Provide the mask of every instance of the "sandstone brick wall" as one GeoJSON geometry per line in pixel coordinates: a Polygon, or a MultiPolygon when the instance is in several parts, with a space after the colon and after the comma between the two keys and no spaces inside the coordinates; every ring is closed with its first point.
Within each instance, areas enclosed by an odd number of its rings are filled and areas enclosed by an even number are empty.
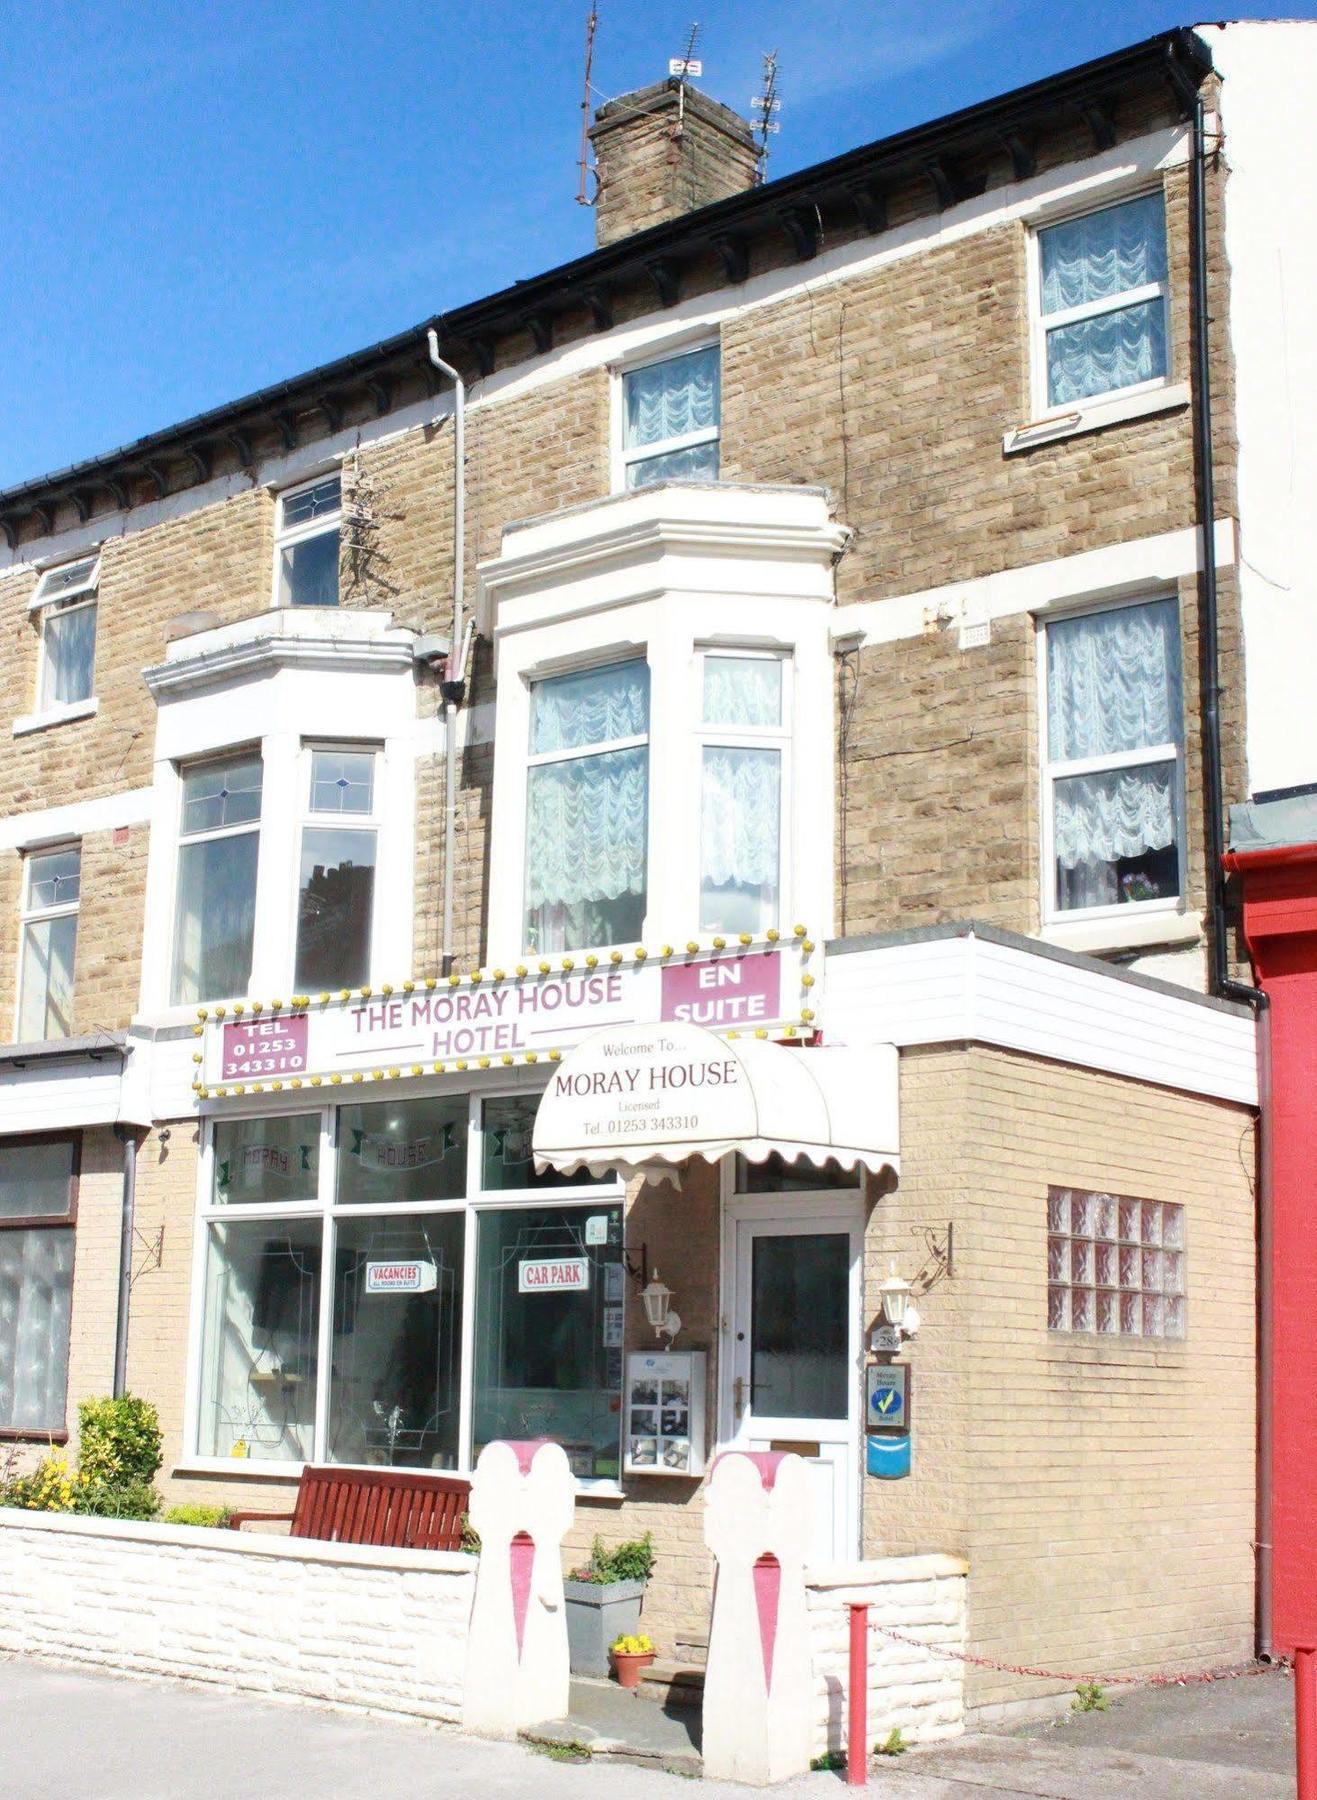
{"type": "MultiPolygon", "coordinates": [[[[1193,524],[1192,417],[1184,408],[1004,457],[1001,434],[1029,415],[1024,230],[1014,223],[731,317],[723,326],[723,476],[732,480],[826,483],[855,538],[837,573],[839,601],[874,600],[1193,524]]],[[[1027,619],[996,620],[989,648],[962,653],[948,631],[861,651],[837,827],[847,930],[969,914],[1025,930],[1036,929],[1038,805],[1034,649],[1027,619]]],[[[14,740],[0,735],[0,785],[17,813],[148,783],[155,713],[139,671],[162,656],[165,621],[197,605],[230,620],[265,609],[270,597],[274,500],[258,487],[105,546],[101,574],[96,716],[14,740]]],[[[444,419],[364,448],[345,460],[342,589],[345,605],[391,607],[401,623],[442,631],[451,620],[452,423],[444,419]]],[[[467,442],[467,605],[474,599],[477,561],[493,554],[509,521],[596,499],[608,491],[608,373],[596,368],[490,403],[474,381],[467,442]]],[[[87,855],[78,973],[78,1023],[125,1024],[136,992],[141,853],[135,843],[122,862],[87,855]]],[[[484,958],[492,762],[487,743],[470,744],[461,762],[455,945],[464,964],[484,958]]],[[[1223,173],[1209,181],[1218,511],[1234,508],[1233,376],[1224,340],[1226,272],[1219,239],[1223,173]]],[[[438,966],[443,823],[441,766],[418,767],[417,974],[438,966]]],[[[25,611],[32,575],[0,576],[0,634],[11,643],[0,694],[11,716],[31,708],[37,630],[25,611]]],[[[1182,589],[1193,906],[1203,902],[1201,758],[1197,737],[1196,583],[1182,589]]],[[[1222,670],[1227,802],[1242,797],[1242,691],[1237,598],[1231,579],[1222,580],[1222,670]]],[[[1187,174],[1178,168],[1165,175],[1171,260],[1174,374],[1187,376],[1190,315],[1187,174]]],[[[1039,149],[1041,167],[1089,152],[1082,130],[1039,149]]],[[[481,646],[469,692],[473,705],[493,699],[492,659],[481,646]]],[[[928,210],[918,187],[892,195],[892,223],[928,210]]],[[[0,854],[0,903],[14,912],[18,859],[0,854]]],[[[619,294],[617,316],[653,315],[653,299],[619,294]]],[[[1132,109],[1120,121],[1125,132],[1166,122],[1166,115],[1132,109]]],[[[16,946],[13,931],[0,934],[0,988],[16,946]]],[[[425,676],[421,706],[438,707],[437,685],[425,676]]],[[[829,224],[825,248],[856,232],[829,224]]]]}
{"type": "MultiPolygon", "coordinates": [[[[1252,1648],[1254,1497],[1254,1297],[1253,1124],[1246,1110],[983,1048],[902,1055],[903,1172],[900,1187],[874,1210],[868,1241],[868,1318],[890,1255],[909,1261],[921,1226],[955,1224],[955,1274],[922,1300],[923,1328],[908,1354],[914,1373],[914,1474],[906,1482],[865,1482],[865,1553],[940,1549],[965,1555],[970,1565],[970,1642],[977,1655],[1103,1673],[1201,1668],[1247,1660],[1252,1648]],[[1188,1326],[1182,1342],[1070,1336],[1047,1331],[1046,1195],[1050,1184],[1178,1202],[1186,1206],[1188,1326]]],[[[1069,1687],[972,1668],[966,1692],[972,1710],[1030,1699],[1069,1687]]]]}

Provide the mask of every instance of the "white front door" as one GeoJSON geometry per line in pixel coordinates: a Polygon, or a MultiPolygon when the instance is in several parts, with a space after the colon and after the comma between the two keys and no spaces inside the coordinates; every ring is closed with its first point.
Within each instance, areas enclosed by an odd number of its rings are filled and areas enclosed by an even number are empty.
{"type": "Polygon", "coordinates": [[[723,1439],[731,1447],[753,1450],[792,1450],[802,1455],[810,1469],[815,1501],[810,1562],[827,1564],[858,1557],[860,1286],[863,1229],[859,1194],[833,1191],[731,1199],[728,1204],[729,1306],[723,1363],[723,1439]]]}

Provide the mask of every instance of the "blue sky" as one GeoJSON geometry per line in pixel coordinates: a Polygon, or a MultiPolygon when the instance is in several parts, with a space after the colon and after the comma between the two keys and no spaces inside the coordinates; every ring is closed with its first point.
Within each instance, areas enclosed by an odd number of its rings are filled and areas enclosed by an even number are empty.
{"type": "MultiPolygon", "coordinates": [[[[0,240],[0,487],[61,467],[362,346],[589,249],[593,218],[575,202],[586,0],[427,0],[305,0],[297,8],[234,0],[9,1],[0,42],[0,167],[5,195],[0,240]]],[[[662,76],[698,17],[705,91],[743,110],[759,84],[762,52],[778,50],[782,107],[770,174],[780,174],[1187,21],[1160,0],[1055,0],[1047,6],[991,0],[598,0],[595,102],[662,76]]]]}

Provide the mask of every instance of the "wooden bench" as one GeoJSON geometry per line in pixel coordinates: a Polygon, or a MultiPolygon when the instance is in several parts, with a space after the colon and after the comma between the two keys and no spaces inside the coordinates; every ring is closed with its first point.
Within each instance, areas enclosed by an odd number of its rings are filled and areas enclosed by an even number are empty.
{"type": "Polygon", "coordinates": [[[454,1476],[383,1469],[358,1469],[308,1465],[303,1469],[293,1513],[233,1512],[229,1525],[235,1530],[250,1522],[290,1522],[290,1537],[400,1549],[456,1551],[461,1549],[462,1521],[469,1502],[470,1481],[454,1476]]]}

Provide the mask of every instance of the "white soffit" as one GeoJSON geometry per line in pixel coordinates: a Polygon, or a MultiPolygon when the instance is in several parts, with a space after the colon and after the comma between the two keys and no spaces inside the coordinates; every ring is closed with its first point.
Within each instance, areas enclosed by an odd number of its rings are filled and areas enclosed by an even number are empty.
{"type": "Polygon", "coordinates": [[[1083,957],[984,928],[922,932],[827,953],[823,1001],[829,1038],[846,1044],[891,1043],[900,1047],[975,1042],[1250,1107],[1259,1104],[1256,1025],[1248,1009],[1209,1000],[1149,977],[1125,974],[1083,957]]]}
{"type": "Polygon", "coordinates": [[[553,1071],[538,1110],[532,1139],[536,1168],[599,1175],[614,1171],[663,1178],[694,1156],[712,1163],[732,1151],[760,1163],[772,1155],[877,1172],[898,1167],[898,1075],[896,1050],[888,1044],[853,1050],[785,1046],[748,1037],[725,1038],[690,1023],[666,1023],[649,1028],[607,1027],[588,1038],[553,1071]]]}

